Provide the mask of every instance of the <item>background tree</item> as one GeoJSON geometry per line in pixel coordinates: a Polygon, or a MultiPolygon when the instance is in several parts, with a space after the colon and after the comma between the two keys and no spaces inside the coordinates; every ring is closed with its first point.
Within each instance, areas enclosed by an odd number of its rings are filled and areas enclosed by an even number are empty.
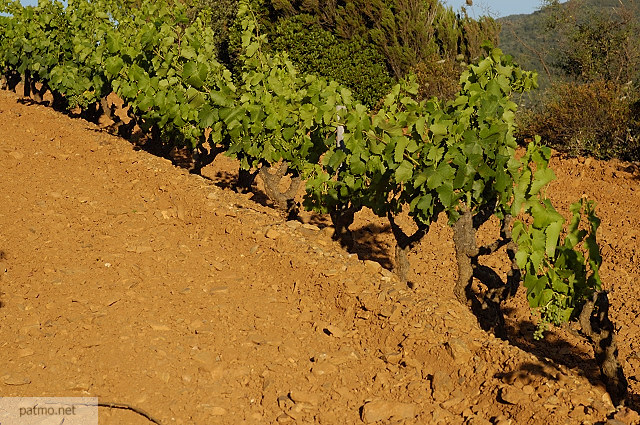
{"type": "Polygon", "coordinates": [[[538,23],[537,30],[545,32],[545,36],[521,37],[522,45],[539,55],[538,66],[543,65],[547,73],[547,89],[528,103],[529,108],[520,116],[520,138],[529,138],[538,133],[552,147],[576,155],[592,155],[599,158],[617,157],[628,160],[637,160],[640,156],[640,25],[638,20],[640,8],[633,0],[620,1],[598,0],[571,0],[562,4],[555,0],[547,2],[540,12],[530,16],[538,23]]]}

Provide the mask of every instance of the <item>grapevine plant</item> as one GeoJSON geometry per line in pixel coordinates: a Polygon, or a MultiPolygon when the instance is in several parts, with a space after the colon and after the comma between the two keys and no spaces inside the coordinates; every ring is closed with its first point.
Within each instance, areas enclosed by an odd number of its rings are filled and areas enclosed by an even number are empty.
{"type": "Polygon", "coordinates": [[[533,337],[540,340],[549,324],[559,326],[571,320],[578,321],[585,336],[591,343],[609,392],[615,403],[624,400],[627,392],[627,382],[617,356],[617,345],[613,323],[608,316],[609,301],[606,292],[602,290],[602,283],[599,273],[602,260],[596,238],[596,232],[600,224],[593,202],[583,199],[571,205],[572,218],[563,236],[562,231],[565,220],[555,209],[548,199],[533,198],[524,204],[525,211],[533,218],[529,224],[519,221],[514,222],[512,237],[518,242],[518,251],[515,256],[518,265],[524,272],[524,285],[527,290],[527,298],[531,307],[537,309],[541,317],[533,337]]]}
{"type": "Polygon", "coordinates": [[[330,80],[298,73],[285,52],[269,53],[248,2],[240,1],[237,22],[242,30],[239,74],[234,75],[217,59],[216,38],[206,14],[189,19],[185,6],[176,0],[128,2],[107,0],[69,0],[68,6],[48,0],[41,0],[37,7],[22,7],[16,0],[0,0],[0,11],[10,15],[0,17],[0,69],[10,89],[22,79],[26,94],[38,101],[49,90],[57,106],[78,107],[94,116],[101,112],[111,116],[120,132],[129,133],[135,124],[166,147],[181,146],[193,152],[195,173],[222,151],[239,160],[241,172],[250,177],[259,174],[276,205],[295,215],[294,197],[299,181],[306,180],[304,207],[331,215],[338,237],[351,244],[349,228],[356,212],[365,207],[388,220],[397,243],[395,269],[401,280],[409,281],[408,255],[443,212],[452,226],[459,274],[453,290],[459,300],[470,305],[484,327],[505,337],[501,304],[515,293],[523,277],[530,306],[541,314],[536,337],[541,337],[548,325],[578,320],[586,337],[591,341],[613,401],[623,402],[627,384],[617,359],[614,327],[608,317],[608,300],[598,273],[602,261],[595,236],[599,223],[592,203],[582,200],[571,207],[572,218],[568,225],[544,195],[544,188],[555,176],[548,164],[551,152],[534,139],[520,158],[516,154],[513,94],[536,88],[536,74],[522,70],[498,49],[485,45],[485,57],[462,73],[458,95],[446,103],[436,98],[418,101],[418,87],[412,76],[396,84],[375,112],[353,99],[349,90],[330,80]],[[512,266],[505,280],[480,262],[480,258],[505,247],[512,266]],[[493,216],[500,221],[500,234],[492,244],[480,247],[476,243],[476,230],[493,216]],[[119,122],[106,98],[113,91],[123,100],[131,121],[119,122]],[[404,210],[413,221],[411,231],[401,228],[396,218],[404,210]],[[286,174],[293,180],[290,188],[282,193],[277,186],[286,174]],[[485,286],[471,285],[475,277],[485,286]]]}

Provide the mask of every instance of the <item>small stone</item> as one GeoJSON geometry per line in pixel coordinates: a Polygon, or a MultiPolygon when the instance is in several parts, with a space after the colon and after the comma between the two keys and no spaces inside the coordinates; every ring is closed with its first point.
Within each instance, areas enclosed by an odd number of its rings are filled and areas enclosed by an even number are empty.
{"type": "Polygon", "coordinates": [[[604,424],[607,425],[628,425],[623,422],[616,419],[610,419],[604,424]]]}
{"type": "Polygon", "coordinates": [[[210,372],[216,364],[215,356],[211,353],[207,351],[200,351],[192,355],[193,360],[197,361],[205,370],[210,372]]]}
{"type": "Polygon", "coordinates": [[[614,408],[613,403],[610,396],[608,392],[604,392],[601,397],[602,402],[604,403],[606,407],[608,407],[613,410],[614,408]]]}
{"type": "Polygon", "coordinates": [[[505,416],[504,414],[499,414],[501,415],[496,416],[493,420],[496,424],[509,425],[510,425],[512,421],[505,416]]]}
{"type": "Polygon", "coordinates": [[[287,227],[294,229],[298,228],[302,225],[299,221],[295,220],[290,220],[286,222],[287,227]]]}
{"type": "Polygon", "coordinates": [[[373,401],[365,404],[362,409],[362,420],[366,423],[371,423],[383,421],[400,421],[414,418],[417,414],[417,406],[413,404],[390,401],[381,401],[373,401]]]}
{"type": "Polygon", "coordinates": [[[208,291],[210,295],[227,294],[229,292],[229,288],[226,286],[217,286],[209,289],[209,291],[208,291]]]}
{"type": "Polygon", "coordinates": [[[390,364],[395,365],[399,363],[402,359],[402,353],[398,352],[389,352],[391,353],[386,353],[383,357],[384,361],[390,364]]]}
{"type": "Polygon", "coordinates": [[[294,421],[294,419],[290,416],[284,413],[275,418],[278,423],[290,423],[294,421]]]}
{"type": "Polygon", "coordinates": [[[225,408],[217,406],[211,408],[210,413],[214,416],[221,416],[226,414],[227,412],[227,410],[225,408]]]}
{"type": "Polygon", "coordinates": [[[512,386],[506,386],[500,390],[499,397],[500,400],[505,403],[515,405],[519,404],[526,399],[526,395],[522,391],[512,386]]]}
{"type": "Polygon", "coordinates": [[[27,377],[23,376],[9,375],[10,376],[5,376],[3,381],[5,385],[17,386],[26,385],[31,383],[31,380],[27,377]]]}
{"type": "Polygon", "coordinates": [[[325,361],[323,361],[315,365],[312,369],[312,373],[315,375],[320,376],[322,375],[334,373],[338,371],[338,367],[333,364],[329,362],[325,361]]]}
{"type": "Polygon", "coordinates": [[[391,279],[394,277],[394,273],[384,268],[381,268],[380,270],[380,274],[384,277],[391,279]]]}
{"type": "Polygon", "coordinates": [[[380,263],[370,260],[364,260],[364,263],[367,269],[374,272],[379,272],[382,267],[381,267],[380,263]]]}
{"type": "Polygon", "coordinates": [[[304,224],[302,224],[302,228],[313,231],[317,231],[321,230],[318,228],[318,226],[306,223],[304,224]]]}
{"type": "Polygon", "coordinates": [[[622,422],[628,425],[634,425],[640,423],[640,415],[635,411],[627,407],[622,407],[619,411],[614,414],[614,419],[622,422]]]}
{"type": "Polygon", "coordinates": [[[280,236],[280,232],[273,228],[269,228],[266,232],[265,236],[270,239],[276,239],[280,236]]]}
{"type": "Polygon", "coordinates": [[[472,353],[468,347],[465,342],[457,338],[453,338],[445,344],[445,348],[449,354],[457,364],[466,363],[472,357],[472,353]]]}
{"type": "Polygon", "coordinates": [[[8,154],[10,155],[10,156],[17,160],[20,160],[24,158],[24,154],[20,152],[15,151],[8,154]]]}
{"type": "Polygon", "coordinates": [[[523,385],[522,392],[525,394],[530,395],[534,393],[535,391],[534,387],[530,385],[525,385],[524,387],[523,385]]]}
{"type": "Polygon", "coordinates": [[[170,327],[166,325],[162,324],[150,324],[150,327],[155,331],[169,331],[170,329],[170,327]]]}
{"type": "Polygon", "coordinates": [[[75,383],[77,382],[69,382],[66,388],[67,390],[74,391],[88,391],[90,388],[90,384],[85,382],[75,383]]]}
{"type": "Polygon", "coordinates": [[[343,330],[336,326],[332,325],[327,325],[323,330],[324,332],[329,334],[337,338],[341,338],[344,337],[345,333],[343,330]]]}
{"type": "Polygon", "coordinates": [[[282,410],[285,411],[290,410],[293,406],[292,400],[289,397],[285,396],[281,396],[277,398],[278,407],[282,410]]]}
{"type": "Polygon", "coordinates": [[[35,353],[34,350],[27,348],[23,349],[18,350],[17,354],[19,358],[22,358],[30,356],[34,354],[35,353]]]}
{"type": "Polygon", "coordinates": [[[317,394],[310,393],[295,389],[290,391],[289,396],[295,403],[302,403],[307,404],[312,406],[316,406],[318,404],[319,398],[317,394]]]}
{"type": "Polygon", "coordinates": [[[214,193],[212,192],[208,194],[207,197],[209,199],[214,199],[218,196],[214,193]]]}
{"type": "Polygon", "coordinates": [[[439,370],[434,373],[433,378],[431,384],[434,398],[438,401],[442,401],[450,398],[450,395],[454,388],[453,382],[450,376],[442,370],[439,370]]]}
{"type": "Polygon", "coordinates": [[[432,419],[431,423],[437,424],[442,423],[448,424],[452,423],[454,419],[454,415],[450,412],[438,406],[437,405],[432,414],[432,419]]]}
{"type": "Polygon", "coordinates": [[[492,423],[488,420],[480,416],[475,415],[470,417],[466,423],[468,425],[492,425],[492,423]]]}
{"type": "Polygon", "coordinates": [[[333,237],[335,233],[335,229],[332,227],[327,226],[322,229],[322,233],[328,238],[332,238],[333,237]]]}

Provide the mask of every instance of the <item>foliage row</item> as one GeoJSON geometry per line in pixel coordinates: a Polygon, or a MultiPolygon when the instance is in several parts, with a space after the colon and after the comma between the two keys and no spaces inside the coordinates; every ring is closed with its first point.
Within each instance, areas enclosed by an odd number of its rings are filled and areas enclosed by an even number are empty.
{"type": "Polygon", "coordinates": [[[217,58],[216,36],[205,14],[189,20],[186,8],[178,2],[137,2],[137,6],[108,0],[69,0],[68,7],[44,0],[35,8],[4,0],[0,10],[11,15],[1,18],[0,65],[8,81],[20,74],[43,85],[68,107],[94,108],[112,91],[124,101],[136,122],[165,142],[188,147],[203,159],[218,149],[239,160],[243,170],[255,170],[286,162],[290,175],[307,180],[304,205],[312,210],[334,213],[366,207],[390,220],[400,246],[407,247],[406,235],[396,227],[394,218],[405,208],[423,235],[442,212],[453,226],[463,215],[494,216],[504,220],[524,212],[530,218],[513,226],[513,239],[518,243],[517,264],[523,271],[531,307],[541,307],[542,325],[574,319],[580,307],[600,286],[598,271],[600,260],[594,235],[598,223],[591,204],[575,203],[568,233],[562,237],[563,219],[543,197],[543,187],[555,177],[547,166],[550,153],[536,141],[530,143],[526,156],[517,160],[514,133],[515,104],[511,95],[536,87],[536,76],[519,68],[498,49],[485,46],[486,57],[462,72],[460,88],[452,101],[417,100],[418,86],[412,77],[393,87],[376,113],[355,99],[347,88],[317,76],[300,74],[285,53],[266,52],[266,36],[260,33],[255,16],[247,3],[239,3],[238,24],[241,28],[241,73],[235,77],[217,58]],[[587,228],[581,221],[580,209],[586,210],[587,228]]]}

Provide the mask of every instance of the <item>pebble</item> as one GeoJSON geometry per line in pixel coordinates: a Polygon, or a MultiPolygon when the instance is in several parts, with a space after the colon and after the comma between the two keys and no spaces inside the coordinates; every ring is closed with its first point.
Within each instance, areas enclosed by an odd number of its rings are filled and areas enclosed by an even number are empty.
{"type": "Polygon", "coordinates": [[[619,411],[614,414],[614,419],[624,423],[627,425],[637,424],[640,423],[640,415],[635,411],[627,407],[622,407],[619,411]]]}
{"type": "Polygon", "coordinates": [[[312,372],[313,374],[319,376],[334,373],[338,371],[338,368],[333,364],[327,361],[322,361],[324,362],[320,362],[314,366],[313,365],[312,372]]]}
{"type": "Polygon", "coordinates": [[[504,402],[508,404],[517,405],[523,402],[527,397],[522,391],[515,387],[511,386],[505,386],[500,391],[500,395],[499,399],[504,402]]]}
{"type": "Polygon", "coordinates": [[[468,425],[492,425],[492,423],[488,420],[480,416],[471,416],[466,423],[468,425]]]}
{"type": "Polygon", "coordinates": [[[278,423],[290,423],[294,421],[294,419],[290,416],[284,413],[275,418],[278,423]]]}
{"type": "Polygon", "coordinates": [[[9,375],[10,376],[5,376],[3,382],[7,385],[15,386],[26,385],[31,383],[31,380],[27,377],[23,376],[9,375]]]}
{"type": "Polygon", "coordinates": [[[438,406],[437,405],[432,414],[432,419],[431,423],[437,424],[442,423],[448,424],[453,423],[454,415],[448,411],[438,406]]]}
{"type": "Polygon", "coordinates": [[[166,325],[160,324],[150,324],[150,327],[155,331],[169,331],[170,329],[170,327],[166,325]]]}
{"type": "Polygon", "coordinates": [[[343,330],[336,326],[332,325],[327,325],[323,330],[326,334],[327,332],[332,336],[333,336],[337,338],[341,338],[345,336],[345,332],[343,330]]]}
{"type": "Polygon", "coordinates": [[[214,416],[221,416],[226,414],[227,412],[227,410],[225,408],[217,406],[214,407],[210,409],[210,413],[214,416]]]}
{"type": "Polygon", "coordinates": [[[277,239],[279,236],[280,238],[280,232],[273,228],[269,228],[266,232],[265,235],[267,238],[272,239],[277,239]]]}
{"type": "Polygon", "coordinates": [[[319,399],[318,395],[311,393],[302,391],[297,389],[290,390],[289,397],[296,403],[302,403],[314,406],[318,405],[319,399]]]}
{"type": "Polygon", "coordinates": [[[219,294],[226,294],[229,292],[229,288],[226,286],[217,286],[209,289],[208,293],[212,295],[219,294]]]}
{"type": "Polygon", "coordinates": [[[192,355],[193,360],[197,361],[205,370],[210,372],[216,364],[216,360],[214,355],[210,352],[206,351],[200,351],[192,355]]]}
{"type": "Polygon", "coordinates": [[[417,406],[413,404],[390,401],[373,401],[365,404],[362,409],[362,420],[366,423],[370,423],[393,420],[394,421],[400,421],[414,418],[417,414],[417,406]]]}
{"type": "Polygon", "coordinates": [[[448,353],[453,359],[455,363],[459,364],[468,362],[472,356],[472,352],[468,347],[465,342],[457,338],[453,338],[444,345],[448,353]]]}
{"type": "Polygon", "coordinates": [[[331,227],[327,226],[329,227],[325,227],[322,229],[322,233],[328,238],[332,238],[334,236],[335,230],[333,227],[331,227]]]}
{"type": "Polygon", "coordinates": [[[450,395],[454,388],[454,384],[450,376],[442,370],[439,370],[434,373],[433,378],[431,384],[434,398],[438,401],[442,401],[449,398],[450,395]]]}
{"type": "Polygon", "coordinates": [[[35,353],[34,350],[33,350],[29,348],[25,348],[17,351],[17,354],[19,358],[22,358],[30,356],[34,354],[35,353]]]}
{"type": "Polygon", "coordinates": [[[380,263],[370,260],[364,260],[364,263],[367,269],[374,272],[379,272],[382,268],[380,264],[380,263]]]}
{"type": "Polygon", "coordinates": [[[398,352],[389,352],[391,353],[386,353],[383,358],[385,362],[386,362],[393,365],[398,364],[402,358],[402,353],[398,352]]]}

